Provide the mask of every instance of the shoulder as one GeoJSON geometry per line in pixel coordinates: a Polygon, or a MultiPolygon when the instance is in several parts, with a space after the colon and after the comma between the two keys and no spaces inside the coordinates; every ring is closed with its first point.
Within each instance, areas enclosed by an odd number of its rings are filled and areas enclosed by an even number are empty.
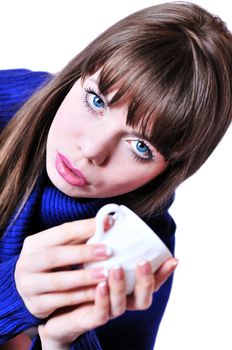
{"type": "Polygon", "coordinates": [[[51,79],[52,75],[46,72],[40,71],[33,71],[26,69],[11,69],[9,70],[0,70],[0,130],[4,128],[4,127],[11,118],[18,110],[27,99],[40,87],[51,79]]]}
{"type": "Polygon", "coordinates": [[[35,90],[45,83],[50,80],[52,76],[50,73],[42,71],[33,71],[26,69],[11,69],[9,70],[0,70],[0,102],[6,102],[9,100],[15,100],[15,101],[25,99],[29,97],[35,90]]]}

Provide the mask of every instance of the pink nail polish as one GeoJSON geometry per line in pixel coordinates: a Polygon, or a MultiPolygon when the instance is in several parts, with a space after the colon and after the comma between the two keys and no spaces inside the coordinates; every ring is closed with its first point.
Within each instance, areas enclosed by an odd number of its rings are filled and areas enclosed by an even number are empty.
{"type": "Polygon", "coordinates": [[[106,296],[108,292],[107,283],[105,281],[101,281],[103,282],[100,282],[98,286],[99,286],[101,295],[104,296],[106,296]]]}
{"type": "Polygon", "coordinates": [[[176,268],[179,262],[179,260],[175,258],[176,259],[172,261],[172,265],[171,265],[173,270],[176,268]]]}
{"type": "Polygon", "coordinates": [[[95,247],[93,248],[93,252],[94,256],[99,257],[109,257],[111,256],[113,252],[111,248],[109,247],[103,246],[99,246],[101,247],[95,247]]]}
{"type": "Polygon", "coordinates": [[[145,260],[142,261],[138,264],[140,268],[140,271],[143,273],[141,274],[148,275],[152,273],[152,272],[150,264],[147,264],[149,263],[145,260]]]}
{"type": "Polygon", "coordinates": [[[98,268],[93,270],[92,269],[92,274],[93,278],[98,279],[96,280],[103,279],[107,279],[109,274],[109,272],[107,268],[98,268]]]}
{"type": "Polygon", "coordinates": [[[123,271],[121,266],[120,265],[116,265],[114,266],[113,267],[113,278],[117,281],[119,281],[123,279],[123,271]]]}

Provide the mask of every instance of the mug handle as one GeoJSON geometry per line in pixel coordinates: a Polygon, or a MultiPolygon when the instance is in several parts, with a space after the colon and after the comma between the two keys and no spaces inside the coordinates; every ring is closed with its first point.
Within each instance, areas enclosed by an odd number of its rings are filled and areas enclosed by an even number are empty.
{"type": "Polygon", "coordinates": [[[103,225],[105,217],[109,214],[113,212],[114,212],[118,215],[120,211],[120,206],[117,204],[111,203],[113,204],[108,204],[102,207],[98,212],[96,216],[96,234],[95,232],[96,237],[100,237],[103,232],[104,234],[104,225],[103,225]]]}

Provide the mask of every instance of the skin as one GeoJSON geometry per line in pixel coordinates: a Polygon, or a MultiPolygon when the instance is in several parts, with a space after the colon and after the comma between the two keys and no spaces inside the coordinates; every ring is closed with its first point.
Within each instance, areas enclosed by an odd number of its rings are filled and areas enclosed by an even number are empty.
{"type": "Polygon", "coordinates": [[[126,120],[129,98],[126,98],[113,106],[107,106],[107,101],[111,99],[115,92],[113,90],[108,96],[100,98],[92,93],[85,91],[90,89],[97,94],[98,89],[97,82],[99,71],[92,76],[88,77],[83,83],[80,79],[75,83],[65,98],[57,112],[50,129],[47,142],[47,169],[48,175],[53,184],[63,192],[70,196],[76,197],[95,198],[104,198],[126,193],[136,189],[142,186],[158,175],[165,169],[167,165],[162,155],[150,143],[134,135],[140,130],[135,130],[130,126],[126,125],[126,120]],[[55,164],[55,160],[58,152],[67,157],[73,167],[77,168],[81,171],[88,181],[88,185],[80,187],[71,185],[61,177],[57,171],[55,164]],[[139,142],[146,142],[142,148],[143,152],[138,150],[139,142]],[[139,160],[136,158],[140,156],[139,160]]]}
{"type": "MultiPolygon", "coordinates": [[[[41,232],[26,238],[15,271],[15,280],[17,289],[29,311],[36,317],[49,319],[38,328],[43,350],[59,350],[69,349],[69,344],[85,332],[106,323],[109,319],[120,316],[127,310],[145,310],[151,305],[153,292],[163,284],[175,269],[177,262],[176,258],[169,259],[153,275],[150,263],[144,260],[136,267],[136,284],[133,294],[127,296],[123,268],[116,266],[106,275],[104,269],[82,269],[81,264],[109,258],[106,247],[101,244],[84,244],[95,233],[95,218],[66,223],[41,232]],[[69,267],[80,263],[80,269],[74,270],[69,267]]],[[[55,116],[48,135],[46,164],[48,176],[55,186],[69,196],[90,198],[109,197],[128,192],[142,186],[161,173],[167,165],[162,155],[158,153],[153,145],[137,136],[139,130],[134,130],[126,124],[126,116],[128,100],[124,100],[112,107],[107,107],[107,102],[116,91],[112,91],[107,97],[96,96],[98,72],[84,81],[78,80],[68,93],[55,116]],[[83,174],[88,181],[80,186],[71,184],[57,170],[56,158],[58,153],[64,155],[72,166],[83,174]]],[[[105,222],[105,231],[112,226],[111,222],[105,222]]]]}
{"type": "Polygon", "coordinates": [[[158,289],[167,279],[177,266],[176,258],[168,259],[153,275],[149,261],[137,266],[136,273],[136,286],[133,294],[126,296],[124,275],[122,268],[111,269],[108,279],[99,269],[86,269],[70,270],[68,266],[87,262],[108,259],[104,245],[87,245],[83,243],[92,236],[95,230],[95,218],[66,223],[41,232],[26,238],[15,269],[15,280],[18,291],[29,311],[35,316],[41,318],[48,318],[47,322],[39,327],[39,332],[43,346],[43,350],[69,349],[69,344],[85,332],[103,324],[109,320],[122,314],[127,310],[141,310],[146,309],[151,305],[153,292],[158,289]]]}

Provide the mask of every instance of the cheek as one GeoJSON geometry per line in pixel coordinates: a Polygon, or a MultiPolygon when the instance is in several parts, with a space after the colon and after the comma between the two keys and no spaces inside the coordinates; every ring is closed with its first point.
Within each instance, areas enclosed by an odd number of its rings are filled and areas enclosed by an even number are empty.
{"type": "Polygon", "coordinates": [[[128,179],[128,187],[130,187],[130,190],[134,190],[139,188],[143,186],[150,181],[153,177],[146,176],[146,174],[141,175],[141,173],[137,175],[139,176],[134,176],[130,179],[128,179]]]}
{"type": "Polygon", "coordinates": [[[64,135],[62,134],[66,132],[66,124],[62,123],[59,118],[55,119],[51,127],[51,136],[55,139],[59,140],[59,139],[64,135]]]}
{"type": "Polygon", "coordinates": [[[58,111],[57,115],[55,117],[51,126],[50,132],[50,136],[51,138],[56,140],[58,143],[60,139],[69,138],[70,138],[72,134],[76,131],[75,128],[75,124],[71,115],[72,114],[68,114],[64,111],[58,111]]]}
{"type": "Polygon", "coordinates": [[[67,100],[60,108],[57,113],[55,117],[53,122],[53,126],[54,134],[59,137],[66,137],[71,138],[79,136],[88,131],[89,123],[88,112],[84,109],[81,103],[76,102],[75,105],[72,100],[71,102],[67,100]]]}
{"type": "Polygon", "coordinates": [[[143,186],[155,178],[159,175],[166,169],[167,165],[165,161],[160,160],[159,162],[153,165],[149,166],[139,164],[133,164],[130,166],[127,164],[128,165],[120,168],[123,169],[123,173],[118,177],[122,182],[124,187],[126,187],[131,191],[143,186]]]}

